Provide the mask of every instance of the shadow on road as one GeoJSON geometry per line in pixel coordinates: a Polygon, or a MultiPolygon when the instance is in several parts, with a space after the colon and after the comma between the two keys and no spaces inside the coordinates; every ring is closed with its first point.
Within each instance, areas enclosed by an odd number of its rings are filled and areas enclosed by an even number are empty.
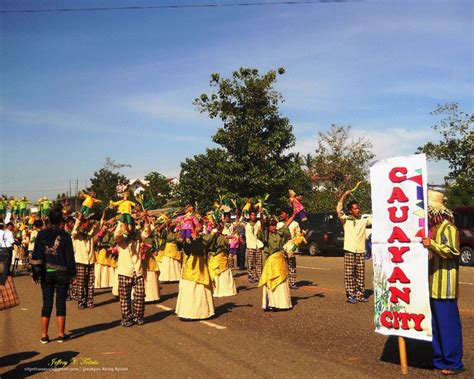
{"type": "MultiPolygon", "coordinates": [[[[433,352],[431,342],[417,340],[405,338],[406,344],[408,362],[408,366],[425,369],[433,369],[432,360],[433,352]]],[[[386,342],[380,360],[389,363],[400,364],[400,361],[398,345],[398,337],[394,336],[389,336],[386,342]]]]}
{"type": "Polygon", "coordinates": [[[372,296],[374,292],[373,289],[366,289],[365,292],[364,297],[368,299],[372,296]]]}
{"type": "Polygon", "coordinates": [[[108,330],[110,329],[121,325],[121,321],[119,320],[115,320],[110,322],[105,323],[101,323],[93,325],[89,325],[81,328],[70,330],[71,336],[73,339],[79,338],[85,335],[91,334],[96,332],[108,330]]]}
{"type": "Polygon", "coordinates": [[[316,297],[324,298],[326,296],[322,293],[316,293],[310,296],[302,297],[298,297],[292,296],[291,298],[292,304],[293,306],[297,305],[300,301],[316,297]]]}
{"type": "Polygon", "coordinates": [[[298,287],[311,286],[316,286],[319,284],[312,282],[314,281],[303,280],[301,280],[295,283],[298,287]]]}
{"type": "Polygon", "coordinates": [[[110,299],[99,303],[95,303],[94,306],[95,308],[107,305],[113,303],[119,302],[119,298],[117,297],[115,297],[110,299]]]}
{"type": "Polygon", "coordinates": [[[258,287],[248,286],[239,286],[238,288],[237,286],[237,291],[240,292],[248,291],[258,289],[258,287]]]}
{"type": "Polygon", "coordinates": [[[25,360],[29,359],[39,354],[39,352],[35,351],[27,351],[29,352],[24,352],[16,353],[4,356],[5,357],[0,357],[0,367],[4,367],[13,365],[17,364],[22,361],[25,360]]]}
{"type": "Polygon", "coordinates": [[[146,323],[150,323],[160,321],[169,316],[174,314],[174,309],[171,310],[161,311],[145,317],[145,319],[144,317],[146,323]]]}
{"type": "Polygon", "coordinates": [[[165,294],[160,296],[159,302],[163,302],[169,299],[171,299],[177,297],[178,293],[176,292],[172,292],[174,293],[165,294]]]}
{"type": "Polygon", "coordinates": [[[227,303],[217,306],[215,309],[215,315],[212,317],[214,318],[218,317],[226,313],[232,312],[234,308],[250,307],[254,306],[250,304],[246,304],[238,305],[234,303],[230,302],[231,303],[227,303]]]}
{"type": "Polygon", "coordinates": [[[47,371],[51,371],[55,368],[64,368],[70,366],[72,359],[77,356],[80,352],[70,351],[64,351],[51,354],[40,359],[35,361],[25,363],[18,365],[13,369],[9,371],[2,374],[1,378],[20,378],[29,377],[40,373],[44,373],[47,371]]]}

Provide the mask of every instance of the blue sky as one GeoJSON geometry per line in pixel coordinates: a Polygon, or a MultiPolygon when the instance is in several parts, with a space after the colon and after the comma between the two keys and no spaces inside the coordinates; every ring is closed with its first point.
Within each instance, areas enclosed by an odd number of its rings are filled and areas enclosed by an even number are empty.
{"type": "MultiPolygon", "coordinates": [[[[69,189],[69,181],[78,179],[80,188],[103,164],[106,157],[133,165],[122,172],[130,178],[141,177],[154,169],[168,176],[179,176],[180,161],[213,147],[211,139],[220,123],[198,113],[192,103],[195,97],[210,90],[209,78],[212,71],[228,77],[238,67],[256,67],[262,72],[284,66],[287,74],[279,77],[276,87],[286,99],[280,111],[292,121],[297,141],[294,150],[303,153],[313,152],[318,132],[327,131],[332,123],[352,126],[354,137],[365,137],[372,141],[378,158],[414,153],[417,146],[438,137],[430,127],[438,120],[429,114],[440,103],[455,101],[466,111],[473,111],[473,3],[469,1],[368,1],[325,4],[89,12],[1,14],[1,93],[1,159],[0,192],[16,195],[24,194],[34,199],[43,194],[52,197],[69,189]]],[[[0,5],[1,10],[15,9],[173,4],[179,2],[141,1],[4,1],[0,5]]],[[[448,170],[446,164],[429,164],[429,181],[439,183],[448,170]]],[[[217,3],[212,0],[203,0],[199,3],[217,3]]]]}

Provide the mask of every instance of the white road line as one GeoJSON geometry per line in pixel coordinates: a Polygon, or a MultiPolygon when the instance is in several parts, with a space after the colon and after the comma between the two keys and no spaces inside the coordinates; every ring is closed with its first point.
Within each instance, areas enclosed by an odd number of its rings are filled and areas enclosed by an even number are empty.
{"type": "MultiPolygon", "coordinates": [[[[206,321],[200,321],[200,323],[204,324],[210,327],[220,330],[226,329],[227,327],[216,324],[212,322],[206,321]]],[[[173,310],[174,309],[160,304],[157,304],[156,307],[160,308],[167,311],[173,310]]]]}
{"type": "Polygon", "coordinates": [[[474,283],[464,282],[459,282],[459,284],[469,285],[474,286],[474,283]]]}
{"type": "Polygon", "coordinates": [[[214,323],[207,321],[200,321],[200,323],[201,323],[214,328],[220,330],[226,329],[226,327],[224,326],[218,325],[214,323]]]}
{"type": "Polygon", "coordinates": [[[297,268],[309,269],[316,270],[330,271],[333,269],[323,268],[314,267],[304,266],[299,266],[298,264],[297,268]]]}

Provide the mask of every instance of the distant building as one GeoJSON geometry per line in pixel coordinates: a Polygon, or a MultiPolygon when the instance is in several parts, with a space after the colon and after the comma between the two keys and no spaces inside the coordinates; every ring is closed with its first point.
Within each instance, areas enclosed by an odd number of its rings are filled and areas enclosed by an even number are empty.
{"type": "Polygon", "coordinates": [[[144,180],[138,178],[134,179],[131,179],[127,187],[127,190],[131,192],[134,192],[137,188],[142,187],[144,188],[149,185],[149,182],[143,179],[144,180]]]}
{"type": "Polygon", "coordinates": [[[171,186],[175,186],[179,184],[179,179],[176,178],[176,177],[166,178],[167,183],[171,186]]]}

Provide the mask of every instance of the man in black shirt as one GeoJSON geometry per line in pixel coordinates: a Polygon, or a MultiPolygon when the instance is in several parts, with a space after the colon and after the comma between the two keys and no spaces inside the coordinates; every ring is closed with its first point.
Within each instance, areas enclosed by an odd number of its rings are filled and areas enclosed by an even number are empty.
{"type": "Polygon", "coordinates": [[[33,253],[33,260],[39,263],[39,273],[34,274],[33,278],[35,282],[41,281],[41,286],[43,298],[42,319],[42,330],[41,343],[45,344],[49,342],[48,331],[53,304],[54,294],[56,291],[56,310],[58,334],[58,342],[63,342],[69,338],[65,333],[66,311],[66,300],[69,284],[76,274],[76,266],[72,242],[70,235],[62,229],[63,223],[63,215],[60,208],[55,208],[50,211],[49,218],[51,224],[50,228],[40,231],[37,236],[33,253]]]}

